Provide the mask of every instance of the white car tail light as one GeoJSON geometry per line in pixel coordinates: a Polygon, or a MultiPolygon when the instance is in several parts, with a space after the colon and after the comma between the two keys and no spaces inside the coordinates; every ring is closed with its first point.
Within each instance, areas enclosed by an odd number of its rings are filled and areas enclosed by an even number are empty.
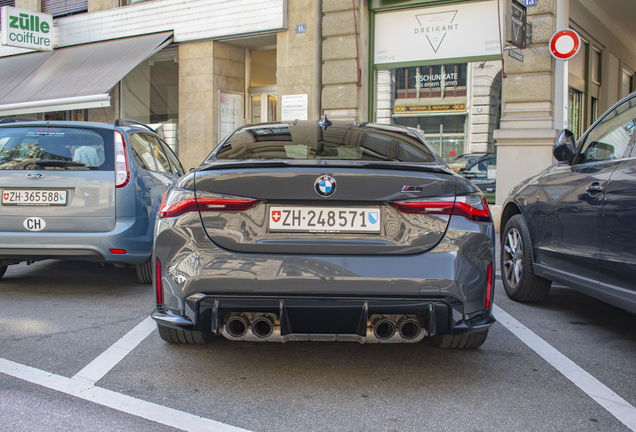
{"type": "Polygon", "coordinates": [[[125,141],[123,135],[116,130],[114,134],[115,154],[115,162],[116,184],[116,188],[120,188],[126,186],[130,179],[130,174],[126,150],[125,147],[125,141]]]}

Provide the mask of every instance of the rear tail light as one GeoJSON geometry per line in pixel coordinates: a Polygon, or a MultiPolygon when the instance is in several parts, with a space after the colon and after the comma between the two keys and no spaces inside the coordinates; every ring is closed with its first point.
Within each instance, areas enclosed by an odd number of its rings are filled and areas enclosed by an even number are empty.
{"type": "Polygon", "coordinates": [[[159,259],[157,257],[156,262],[156,270],[155,268],[156,274],[156,285],[157,303],[160,304],[162,303],[162,296],[161,275],[161,263],[159,259]]]}
{"type": "Polygon", "coordinates": [[[231,211],[236,212],[245,211],[257,205],[260,201],[255,199],[219,196],[215,195],[205,196],[203,195],[195,196],[195,192],[177,189],[167,191],[164,195],[160,207],[159,218],[167,218],[180,216],[188,212],[209,211],[231,211]]]}
{"type": "Polygon", "coordinates": [[[114,132],[115,154],[115,163],[116,183],[116,187],[119,188],[126,186],[130,179],[130,175],[127,155],[125,147],[125,141],[123,136],[120,132],[116,131],[114,132]]]}
{"type": "Polygon", "coordinates": [[[483,222],[492,222],[491,216],[485,196],[481,194],[458,196],[454,199],[434,199],[416,200],[392,202],[390,204],[402,212],[409,214],[427,214],[450,215],[459,215],[471,220],[483,222]]]}
{"type": "Polygon", "coordinates": [[[492,303],[492,299],[493,275],[493,265],[491,262],[488,267],[487,274],[487,286],[485,304],[485,308],[490,308],[492,303]]]}

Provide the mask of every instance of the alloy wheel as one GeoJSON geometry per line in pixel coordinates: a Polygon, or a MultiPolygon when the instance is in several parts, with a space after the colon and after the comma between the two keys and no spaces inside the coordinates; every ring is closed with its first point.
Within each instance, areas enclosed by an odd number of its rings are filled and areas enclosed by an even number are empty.
{"type": "Polygon", "coordinates": [[[523,264],[523,244],[521,235],[516,228],[511,228],[507,233],[504,240],[503,252],[503,264],[506,281],[511,288],[516,288],[520,282],[523,264]]]}

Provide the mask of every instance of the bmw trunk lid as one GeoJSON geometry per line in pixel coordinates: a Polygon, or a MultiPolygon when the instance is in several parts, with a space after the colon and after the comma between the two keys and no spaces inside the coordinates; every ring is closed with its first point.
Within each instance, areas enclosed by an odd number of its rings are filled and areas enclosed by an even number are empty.
{"type": "Polygon", "coordinates": [[[454,201],[457,177],[434,167],[406,170],[388,167],[374,168],[365,163],[334,161],[327,164],[282,164],[275,166],[248,164],[244,167],[217,167],[195,173],[195,186],[202,222],[211,241],[222,248],[239,252],[317,254],[409,254],[423,252],[433,247],[443,239],[450,215],[435,211],[417,214],[406,212],[394,203],[412,200],[431,203],[432,209],[439,200],[454,201]],[[250,208],[239,211],[226,207],[222,209],[223,199],[248,198],[253,201],[250,208]]]}

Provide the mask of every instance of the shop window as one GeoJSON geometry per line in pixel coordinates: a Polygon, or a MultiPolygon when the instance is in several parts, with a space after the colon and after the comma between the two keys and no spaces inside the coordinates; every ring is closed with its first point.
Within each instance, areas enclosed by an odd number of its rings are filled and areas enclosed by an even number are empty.
{"type": "Polygon", "coordinates": [[[46,112],[42,114],[42,119],[47,121],[51,120],[52,121],[60,120],[65,121],[88,121],[88,112],[87,108],[82,110],[57,111],[53,112],[46,112]]]}
{"type": "Polygon", "coordinates": [[[404,99],[440,98],[449,97],[461,97],[466,95],[467,64],[455,64],[437,65],[397,68],[392,70],[393,78],[395,82],[395,99],[404,99]]]}
{"type": "Polygon", "coordinates": [[[569,93],[568,108],[568,128],[574,133],[576,137],[580,137],[583,130],[582,117],[583,119],[583,106],[584,94],[576,89],[570,88],[569,93]]]}
{"type": "Polygon", "coordinates": [[[466,115],[438,115],[436,116],[398,116],[394,118],[394,124],[410,127],[424,131],[425,139],[444,160],[449,160],[461,154],[465,153],[466,127],[466,115]]]}
{"type": "Polygon", "coordinates": [[[178,50],[174,48],[169,48],[161,51],[140,64],[121,80],[121,102],[122,108],[121,117],[138,121],[147,124],[158,132],[174,152],[178,154],[178,123],[179,99],[178,84],[179,80],[178,63],[178,50]]]}
{"type": "Polygon", "coordinates": [[[500,61],[483,61],[470,63],[446,63],[435,65],[408,66],[375,71],[374,120],[379,123],[402,125],[422,130],[428,143],[448,162],[458,155],[474,152],[494,152],[493,130],[498,127],[500,116],[502,74],[500,61]],[[469,113],[468,106],[469,99],[475,101],[469,113]],[[480,125],[471,129],[471,124],[480,125]]]}
{"type": "Polygon", "coordinates": [[[593,123],[598,117],[598,99],[592,96],[591,101],[590,109],[591,111],[591,123],[593,123]]]}
{"type": "Polygon", "coordinates": [[[41,5],[41,12],[53,15],[54,17],[84,12],[88,12],[88,0],[42,0],[41,5]]]}

